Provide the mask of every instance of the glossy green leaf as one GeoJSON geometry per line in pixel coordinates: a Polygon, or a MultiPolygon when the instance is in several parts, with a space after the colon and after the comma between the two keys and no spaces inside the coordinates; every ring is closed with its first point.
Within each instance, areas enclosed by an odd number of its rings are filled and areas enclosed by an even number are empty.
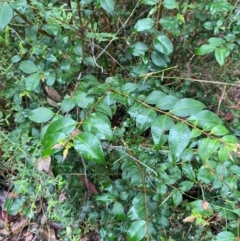
{"type": "Polygon", "coordinates": [[[214,15],[219,12],[223,13],[221,12],[225,11],[231,11],[233,7],[231,4],[226,1],[213,1],[211,5],[210,6],[210,12],[214,15]]]}
{"type": "Polygon", "coordinates": [[[179,9],[179,4],[174,0],[164,0],[163,3],[164,7],[168,9],[176,9],[174,8],[179,9]]]}
{"type": "Polygon", "coordinates": [[[178,36],[182,33],[181,32],[179,28],[179,21],[177,17],[176,16],[172,17],[164,16],[160,19],[159,23],[163,26],[163,28],[171,32],[173,35],[178,36]]]}
{"type": "Polygon", "coordinates": [[[172,193],[172,197],[175,208],[176,207],[181,203],[183,199],[182,196],[181,192],[176,189],[174,189],[172,193]]]}
{"type": "Polygon", "coordinates": [[[152,51],[151,55],[151,59],[155,65],[159,67],[166,68],[168,65],[169,61],[164,54],[157,51],[152,51]]]}
{"type": "Polygon", "coordinates": [[[162,145],[163,145],[166,140],[166,137],[164,141],[163,134],[164,132],[171,129],[174,126],[174,122],[172,118],[166,115],[162,115],[157,117],[153,120],[153,121],[151,125],[151,132],[154,144],[155,149],[158,150],[159,150],[162,145]]]}
{"type": "Polygon", "coordinates": [[[40,107],[38,108],[33,110],[29,112],[28,117],[28,118],[34,122],[39,123],[44,123],[50,120],[54,115],[54,113],[49,109],[44,107],[40,107]]]}
{"type": "Polygon", "coordinates": [[[180,100],[176,97],[171,95],[168,95],[159,100],[156,106],[158,108],[162,110],[169,110],[180,100]]]}
{"type": "Polygon", "coordinates": [[[164,54],[169,55],[173,52],[173,45],[169,38],[165,35],[161,33],[153,40],[153,44],[156,50],[164,54]]]}
{"type": "Polygon", "coordinates": [[[229,56],[231,51],[226,47],[219,47],[221,48],[217,48],[215,51],[215,57],[217,61],[220,66],[223,66],[225,59],[229,56]]]}
{"type": "Polygon", "coordinates": [[[143,239],[145,237],[146,233],[147,226],[146,225],[146,221],[144,220],[140,220],[132,222],[128,230],[127,231],[127,240],[130,241],[139,241],[143,239]]]}
{"type": "Polygon", "coordinates": [[[122,86],[122,91],[125,93],[129,93],[133,92],[139,87],[138,84],[134,83],[127,83],[122,86]]]}
{"type": "Polygon", "coordinates": [[[186,177],[193,181],[195,181],[195,173],[193,169],[192,165],[188,164],[184,164],[182,167],[182,169],[183,173],[187,176],[186,177]]]}
{"type": "Polygon", "coordinates": [[[116,197],[116,196],[111,193],[103,193],[105,194],[98,195],[96,199],[98,201],[106,205],[108,205],[115,201],[116,197]]]}
{"type": "Polygon", "coordinates": [[[114,13],[114,10],[115,4],[113,0],[100,0],[100,4],[103,9],[111,15],[115,14],[114,13]]]}
{"type": "Polygon", "coordinates": [[[210,53],[214,51],[215,51],[216,47],[216,46],[209,44],[205,44],[201,46],[199,46],[201,47],[197,49],[196,54],[197,55],[205,55],[210,53]]]}
{"type": "Polygon", "coordinates": [[[145,52],[148,50],[148,46],[144,43],[142,42],[138,42],[132,46],[131,49],[133,56],[144,56],[145,52]]]}
{"type": "Polygon", "coordinates": [[[158,0],[141,0],[141,3],[147,5],[154,5],[158,3],[158,0]]]}
{"type": "Polygon", "coordinates": [[[106,103],[103,101],[101,102],[100,103],[96,105],[94,109],[97,111],[102,113],[110,117],[111,118],[112,118],[112,114],[113,115],[111,107],[106,103]]]}
{"type": "Polygon", "coordinates": [[[31,74],[37,72],[38,70],[37,66],[30,60],[24,60],[26,61],[22,61],[19,66],[19,67],[24,73],[31,74]]]}
{"type": "Polygon", "coordinates": [[[66,95],[63,100],[61,104],[61,108],[63,113],[67,112],[71,110],[75,107],[75,100],[73,99],[74,98],[68,95],[66,95]]]}
{"type": "Polygon", "coordinates": [[[177,116],[182,117],[186,117],[197,113],[201,111],[205,106],[202,102],[192,99],[188,98],[184,98],[177,102],[170,110],[171,113],[177,116]]]}
{"type": "Polygon", "coordinates": [[[7,25],[11,20],[13,16],[13,10],[7,2],[0,2],[0,32],[2,32],[7,25]]]}
{"type": "Polygon", "coordinates": [[[203,166],[198,170],[197,179],[200,181],[206,184],[207,184],[211,183],[214,179],[214,177],[212,173],[212,170],[209,168],[205,168],[207,167],[203,166]]]}
{"type": "Polygon", "coordinates": [[[24,196],[22,197],[18,197],[14,200],[11,198],[7,199],[4,204],[4,207],[8,214],[11,215],[16,215],[17,213],[21,213],[21,212],[26,200],[26,197],[24,196]]]}
{"type": "Polygon", "coordinates": [[[70,118],[64,117],[62,117],[54,121],[48,126],[42,139],[42,144],[44,148],[44,150],[42,154],[43,157],[51,155],[54,151],[53,146],[59,142],[59,141],[64,139],[70,135],[70,134],[75,128],[77,124],[77,122],[70,118]]]}
{"type": "Polygon", "coordinates": [[[216,125],[218,126],[214,126],[211,130],[211,134],[218,136],[223,136],[227,134],[229,132],[225,126],[221,125],[216,125]]]}
{"type": "Polygon", "coordinates": [[[179,185],[179,189],[184,192],[187,192],[188,191],[193,187],[194,183],[195,182],[187,181],[182,181],[179,185]]]}
{"type": "Polygon", "coordinates": [[[161,99],[167,95],[163,92],[158,90],[156,90],[152,92],[146,97],[145,102],[149,104],[157,104],[159,101],[161,99]]]}
{"type": "Polygon", "coordinates": [[[224,232],[221,232],[217,234],[215,239],[213,240],[220,241],[237,241],[236,237],[235,236],[232,232],[226,231],[222,231],[224,232]]]}
{"type": "Polygon", "coordinates": [[[187,125],[183,123],[176,123],[170,130],[168,139],[171,155],[176,158],[179,158],[182,153],[187,146],[188,146],[191,136],[191,132],[187,125]]]}
{"type": "Polygon", "coordinates": [[[156,112],[152,109],[144,107],[142,107],[139,113],[136,117],[136,123],[137,129],[141,132],[142,132],[149,128],[153,120],[156,116],[156,112]]]}
{"type": "Polygon", "coordinates": [[[73,141],[75,150],[85,159],[95,161],[95,162],[103,164],[104,162],[104,156],[101,144],[98,138],[92,134],[90,133],[85,132],[76,136],[73,141]]]}
{"type": "Polygon", "coordinates": [[[209,39],[208,40],[209,44],[212,44],[210,45],[218,47],[225,43],[225,40],[222,38],[213,37],[209,39]]]}
{"type": "Polygon", "coordinates": [[[87,96],[87,94],[83,92],[79,91],[77,91],[73,96],[73,100],[74,98],[75,102],[77,105],[78,106],[82,108],[87,108],[93,104],[94,102],[94,98],[89,96],[87,96]]]}
{"type": "Polygon", "coordinates": [[[39,84],[40,82],[40,74],[38,73],[34,73],[30,75],[26,78],[26,89],[29,91],[35,90],[39,84]]]}
{"type": "Polygon", "coordinates": [[[188,118],[188,121],[193,124],[197,126],[202,128],[207,125],[210,131],[213,127],[217,125],[221,125],[222,124],[222,120],[214,113],[208,110],[204,110],[200,112],[192,115],[188,118]]]}
{"type": "Polygon", "coordinates": [[[153,19],[149,18],[146,18],[138,20],[134,27],[134,29],[138,32],[143,32],[149,30],[154,26],[154,22],[153,19]]]}
{"type": "Polygon", "coordinates": [[[220,146],[220,141],[215,139],[205,138],[203,139],[201,139],[198,144],[198,151],[199,155],[203,162],[207,161],[210,157],[211,155],[217,151],[220,146]]]}
{"type": "Polygon", "coordinates": [[[89,132],[93,134],[99,138],[99,139],[110,140],[112,139],[113,135],[110,122],[108,117],[105,115],[99,112],[94,112],[96,113],[91,113],[91,114],[87,116],[82,125],[85,132],[89,132]]]}
{"type": "Polygon", "coordinates": [[[219,149],[218,153],[218,157],[221,162],[225,162],[226,160],[230,159],[231,153],[233,151],[235,151],[235,147],[231,145],[223,145],[225,146],[221,146],[219,149]]]}
{"type": "Polygon", "coordinates": [[[112,211],[113,215],[114,215],[118,218],[116,219],[123,220],[123,218],[124,218],[126,214],[125,214],[123,205],[119,202],[117,201],[115,201],[113,206],[112,211]]]}

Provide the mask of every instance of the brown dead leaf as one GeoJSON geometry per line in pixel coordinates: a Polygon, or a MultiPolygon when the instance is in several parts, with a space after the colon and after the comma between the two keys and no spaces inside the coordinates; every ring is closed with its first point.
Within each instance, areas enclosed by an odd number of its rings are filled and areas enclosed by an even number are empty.
{"type": "Polygon", "coordinates": [[[45,89],[49,97],[54,100],[58,102],[61,102],[62,101],[62,97],[61,96],[58,92],[59,91],[56,91],[53,87],[45,86],[45,89]]]}
{"type": "Polygon", "coordinates": [[[45,229],[40,231],[44,241],[58,241],[56,238],[55,231],[52,229],[47,228],[45,229]]]}
{"type": "Polygon", "coordinates": [[[38,171],[42,171],[49,172],[49,170],[51,162],[51,157],[49,156],[50,157],[40,158],[38,159],[36,163],[36,168],[38,171]]]}
{"type": "Polygon", "coordinates": [[[78,241],[88,241],[90,240],[86,237],[82,238],[78,241]]]}
{"type": "Polygon", "coordinates": [[[192,215],[187,217],[182,221],[184,222],[188,222],[193,223],[196,219],[196,217],[192,215]]]}
{"type": "Polygon", "coordinates": [[[27,232],[22,236],[25,236],[25,241],[32,241],[33,239],[33,234],[29,232],[27,232]]]}
{"type": "Polygon", "coordinates": [[[24,227],[28,224],[28,220],[27,220],[23,218],[18,222],[15,222],[11,228],[11,232],[14,234],[17,234],[22,231],[24,227]]]}
{"type": "Polygon", "coordinates": [[[208,210],[209,206],[209,203],[207,201],[203,201],[202,203],[202,207],[204,210],[208,210]]]}
{"type": "Polygon", "coordinates": [[[60,108],[60,106],[53,100],[48,97],[47,96],[47,101],[49,104],[50,105],[57,108],[60,108]]]}

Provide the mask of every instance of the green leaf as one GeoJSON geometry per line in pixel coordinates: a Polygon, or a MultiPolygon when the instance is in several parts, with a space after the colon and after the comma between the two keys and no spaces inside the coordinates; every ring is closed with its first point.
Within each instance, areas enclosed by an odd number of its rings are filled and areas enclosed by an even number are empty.
{"type": "Polygon", "coordinates": [[[78,91],[73,95],[73,99],[74,99],[76,104],[81,108],[87,108],[93,104],[94,102],[94,98],[92,97],[87,96],[87,94],[83,92],[79,91],[78,91]]]}
{"type": "Polygon", "coordinates": [[[160,19],[159,23],[163,26],[163,28],[171,32],[173,35],[178,36],[182,33],[181,32],[179,29],[179,23],[178,23],[179,21],[177,17],[176,16],[172,17],[164,16],[160,19]]]}
{"type": "Polygon", "coordinates": [[[111,107],[106,103],[103,101],[101,102],[100,103],[96,105],[94,109],[97,111],[102,113],[110,117],[111,119],[113,115],[111,107]]]}
{"type": "Polygon", "coordinates": [[[19,66],[19,67],[24,73],[31,74],[37,72],[38,70],[37,66],[30,60],[24,60],[26,61],[22,61],[19,66]]]}
{"type": "Polygon", "coordinates": [[[132,46],[131,49],[133,56],[144,56],[145,52],[148,50],[148,46],[144,43],[142,42],[138,42],[132,46]]]}
{"type": "Polygon", "coordinates": [[[13,16],[13,10],[7,2],[1,2],[0,5],[0,32],[2,32],[7,25],[11,20],[13,16]]]}
{"type": "Polygon", "coordinates": [[[215,239],[213,240],[218,241],[235,241],[237,240],[234,234],[228,231],[224,231],[219,233],[218,233],[215,239]]]}
{"type": "Polygon", "coordinates": [[[229,56],[231,51],[226,47],[219,47],[221,48],[217,48],[215,51],[215,57],[220,66],[223,66],[225,59],[229,56]]]}
{"type": "Polygon", "coordinates": [[[170,110],[170,112],[179,117],[186,117],[197,113],[201,111],[205,106],[204,104],[199,101],[192,99],[188,98],[184,98],[177,102],[170,110]]]}
{"type": "Polygon", "coordinates": [[[136,117],[136,124],[137,128],[140,132],[140,133],[144,131],[149,128],[153,120],[156,116],[156,112],[152,109],[148,108],[142,106],[140,111],[138,115],[136,117]]]}
{"type": "Polygon", "coordinates": [[[197,178],[199,182],[200,181],[206,184],[207,184],[211,183],[214,179],[214,175],[212,173],[211,169],[204,166],[203,166],[199,169],[198,170],[197,178]]]}
{"type": "Polygon", "coordinates": [[[208,40],[209,44],[211,44],[213,46],[218,47],[225,43],[225,40],[222,38],[213,37],[209,39],[208,40]]]}
{"type": "Polygon", "coordinates": [[[141,0],[141,3],[147,5],[154,5],[158,3],[158,0],[141,0]]]}
{"type": "Polygon", "coordinates": [[[177,123],[177,124],[173,126],[170,130],[168,140],[170,148],[171,155],[176,158],[179,158],[182,153],[187,146],[188,146],[191,136],[191,132],[187,125],[183,123],[177,123]]]}
{"type": "Polygon", "coordinates": [[[169,55],[173,52],[173,45],[169,38],[165,35],[161,33],[154,39],[153,44],[156,50],[164,54],[169,55]]]}
{"type": "Polygon", "coordinates": [[[30,75],[26,78],[26,88],[28,91],[32,91],[32,90],[36,89],[39,84],[40,80],[40,74],[38,73],[34,73],[30,75]]]}
{"type": "Polygon", "coordinates": [[[91,114],[87,116],[82,125],[85,132],[89,132],[97,136],[99,139],[110,140],[113,138],[113,135],[110,122],[108,117],[105,115],[99,112],[94,112],[96,113],[91,113],[91,114]]]}
{"type": "Polygon", "coordinates": [[[180,203],[181,203],[183,199],[182,196],[181,192],[176,189],[174,189],[172,193],[172,196],[173,202],[176,208],[180,203]]]}
{"type": "Polygon", "coordinates": [[[138,20],[134,27],[134,29],[138,32],[143,32],[149,30],[154,26],[154,22],[153,19],[149,18],[146,18],[138,20]]]}
{"type": "Polygon", "coordinates": [[[195,181],[195,173],[193,169],[192,165],[188,164],[184,164],[182,167],[182,169],[183,173],[187,176],[186,177],[193,181],[195,181]]]}
{"type": "Polygon", "coordinates": [[[21,213],[23,207],[26,200],[26,197],[24,196],[22,197],[18,197],[14,200],[11,198],[10,198],[5,202],[4,206],[6,210],[9,215],[16,215],[17,213],[21,213]]]}
{"type": "Polygon", "coordinates": [[[157,104],[159,101],[161,99],[167,95],[165,93],[161,91],[156,90],[152,92],[146,97],[145,102],[149,104],[157,104]]]}
{"type": "Polygon", "coordinates": [[[222,136],[226,135],[229,131],[227,130],[225,126],[221,125],[216,125],[218,126],[214,126],[211,130],[211,134],[218,136],[222,136]]]}
{"type": "Polygon", "coordinates": [[[153,121],[151,125],[151,132],[154,144],[155,149],[158,150],[159,150],[162,145],[163,145],[166,140],[166,136],[164,141],[163,133],[168,130],[169,130],[174,126],[174,122],[172,118],[166,115],[162,115],[157,117],[153,120],[153,121]]]}
{"type": "Polygon", "coordinates": [[[204,110],[200,112],[190,116],[188,119],[189,122],[193,124],[197,123],[196,126],[200,127],[201,128],[208,126],[209,130],[213,128],[213,127],[217,125],[221,125],[222,124],[222,120],[214,113],[208,110],[204,110]]]}
{"type": "Polygon", "coordinates": [[[163,2],[163,6],[168,9],[175,9],[173,8],[179,9],[179,4],[174,0],[164,0],[163,2]]]}
{"type": "Polygon", "coordinates": [[[156,106],[158,108],[162,110],[169,110],[180,100],[176,97],[171,95],[168,95],[159,100],[156,106]]]}
{"type": "Polygon", "coordinates": [[[114,10],[115,4],[113,0],[100,0],[100,4],[103,9],[111,15],[115,14],[114,13],[114,10]]]}
{"type": "Polygon", "coordinates": [[[127,83],[122,86],[122,90],[124,93],[128,93],[133,92],[139,87],[138,84],[134,83],[127,83]]]}
{"type": "Polygon", "coordinates": [[[205,44],[201,46],[199,46],[201,47],[197,49],[196,54],[197,55],[205,55],[214,51],[215,51],[216,47],[216,46],[209,44],[205,44]]]}
{"type": "Polygon", "coordinates": [[[203,162],[206,162],[214,152],[216,152],[219,147],[220,147],[220,141],[215,139],[205,138],[206,139],[201,139],[198,144],[198,151],[199,155],[203,162]]]}
{"type": "Polygon", "coordinates": [[[108,205],[115,201],[116,197],[116,196],[111,193],[107,193],[99,195],[98,195],[96,199],[98,201],[106,205],[108,205]]]}
{"type": "Polygon", "coordinates": [[[145,237],[146,233],[146,221],[144,220],[137,220],[139,221],[132,222],[128,230],[127,231],[127,240],[130,241],[139,241],[143,239],[145,237]]]}
{"type": "Polygon", "coordinates": [[[165,68],[167,67],[169,62],[170,62],[166,55],[165,55],[162,53],[156,51],[152,51],[151,56],[151,58],[154,64],[159,67],[165,68]]]}
{"type": "Polygon", "coordinates": [[[84,132],[76,136],[73,141],[75,150],[83,157],[88,160],[91,160],[101,164],[105,163],[104,162],[104,156],[101,144],[98,138],[95,136],[93,134],[84,132]]]}
{"type": "Polygon", "coordinates": [[[68,95],[66,95],[63,100],[61,104],[61,108],[63,113],[67,112],[73,109],[74,108],[76,103],[75,102],[74,98],[68,95]]]}
{"type": "Polygon", "coordinates": [[[37,123],[44,123],[50,120],[54,115],[54,113],[49,109],[44,107],[40,107],[38,108],[33,110],[28,114],[28,118],[33,121],[37,123]]]}
{"type": "Polygon", "coordinates": [[[123,219],[125,216],[124,208],[122,204],[120,202],[116,201],[115,200],[112,210],[113,215],[114,215],[118,218],[116,219],[122,220],[123,220],[123,219]]]}
{"type": "Polygon", "coordinates": [[[193,187],[194,183],[195,182],[187,181],[182,181],[179,185],[179,189],[184,192],[187,192],[188,191],[193,187]]]}
{"type": "Polygon", "coordinates": [[[44,148],[44,150],[42,154],[43,157],[51,155],[54,151],[53,146],[61,140],[63,140],[70,135],[70,134],[75,128],[77,124],[77,122],[70,118],[64,117],[62,117],[54,121],[48,126],[42,139],[42,144],[44,148]]]}

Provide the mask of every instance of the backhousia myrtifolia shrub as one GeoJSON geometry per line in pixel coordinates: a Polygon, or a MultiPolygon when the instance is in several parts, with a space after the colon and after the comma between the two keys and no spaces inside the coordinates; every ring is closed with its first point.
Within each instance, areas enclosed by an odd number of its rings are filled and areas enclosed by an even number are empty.
{"type": "Polygon", "coordinates": [[[96,228],[101,240],[239,240],[240,191],[238,186],[240,177],[239,156],[239,141],[224,125],[223,121],[200,101],[175,90],[169,81],[173,69],[183,69],[186,64],[196,65],[204,58],[212,63],[214,59],[222,67],[229,58],[235,58],[239,47],[239,34],[240,19],[238,2],[216,1],[187,1],[163,0],[118,1],[108,0],[56,1],[15,0],[0,2],[1,58],[1,111],[2,163],[17,172],[10,182],[17,197],[8,199],[3,206],[9,214],[23,213],[27,218],[34,220],[38,202],[44,198],[46,219],[61,223],[63,228],[59,235],[60,240],[78,240],[86,232],[96,228]],[[87,187],[86,193],[79,185],[79,179],[87,187]],[[58,201],[64,193],[64,202],[58,201]]]}

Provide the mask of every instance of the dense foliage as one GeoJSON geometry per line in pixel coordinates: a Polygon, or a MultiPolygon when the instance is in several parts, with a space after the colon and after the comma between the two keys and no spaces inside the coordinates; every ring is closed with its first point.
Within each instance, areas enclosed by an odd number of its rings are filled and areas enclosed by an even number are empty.
{"type": "MultiPolygon", "coordinates": [[[[2,211],[9,215],[22,214],[30,222],[25,226],[39,237],[44,236],[42,230],[53,222],[60,225],[57,235],[58,240],[78,240],[94,231],[100,240],[125,240],[129,241],[152,240],[236,240],[240,239],[239,220],[240,211],[239,207],[240,193],[238,186],[240,180],[238,122],[233,123],[232,128],[226,126],[223,118],[214,112],[214,106],[218,106],[218,113],[221,104],[211,90],[226,90],[226,86],[237,86],[229,76],[229,72],[238,66],[240,19],[238,2],[216,1],[195,1],[155,0],[123,1],[103,0],[57,1],[14,0],[0,3],[1,88],[0,93],[0,155],[3,168],[0,176],[5,178],[1,185],[11,193],[4,202],[2,211]],[[33,232],[32,223],[39,223],[33,232]]],[[[10,227],[8,235],[14,235],[10,227]]]]}

